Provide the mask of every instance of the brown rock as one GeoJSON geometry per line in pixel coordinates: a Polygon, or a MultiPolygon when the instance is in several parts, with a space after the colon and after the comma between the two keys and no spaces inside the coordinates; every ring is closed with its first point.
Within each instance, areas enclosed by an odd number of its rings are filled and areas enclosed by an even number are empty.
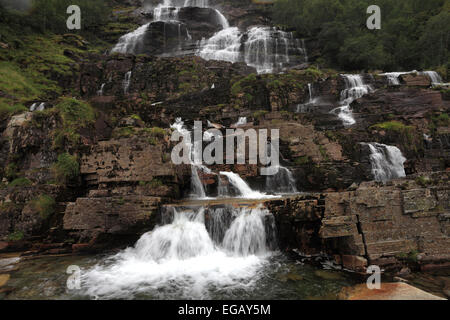
{"type": "Polygon", "coordinates": [[[10,275],[8,274],[0,274],[0,287],[2,287],[7,283],[10,278],[10,275]]]}
{"type": "Polygon", "coordinates": [[[345,300],[445,300],[445,299],[426,292],[405,283],[400,282],[398,283],[382,283],[380,290],[374,289],[372,290],[368,289],[366,284],[361,284],[354,287],[348,287],[343,289],[339,295],[339,298],[345,300]]]}

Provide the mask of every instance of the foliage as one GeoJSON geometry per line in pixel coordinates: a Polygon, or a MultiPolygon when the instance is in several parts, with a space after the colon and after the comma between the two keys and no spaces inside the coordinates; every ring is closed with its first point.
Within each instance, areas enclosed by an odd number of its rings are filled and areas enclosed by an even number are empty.
{"type": "Polygon", "coordinates": [[[59,154],[57,161],[53,167],[55,175],[56,181],[61,184],[65,184],[71,180],[79,176],[80,172],[79,169],[79,165],[76,157],[71,155],[67,153],[59,154]]]}
{"type": "Polygon", "coordinates": [[[8,235],[7,239],[9,240],[7,241],[19,241],[23,239],[24,237],[24,233],[21,231],[16,231],[8,235]]]}
{"type": "Polygon", "coordinates": [[[13,187],[21,187],[28,186],[32,184],[30,180],[24,177],[20,177],[13,180],[8,186],[13,187]]]}
{"type": "Polygon", "coordinates": [[[450,17],[450,2],[446,0],[406,0],[400,1],[380,0],[375,3],[369,0],[276,0],[273,9],[273,17],[276,23],[296,30],[298,36],[318,39],[321,52],[330,66],[348,70],[370,70],[381,69],[391,71],[438,67],[449,63],[450,17]],[[368,5],[377,4],[381,10],[382,17],[380,30],[369,30],[366,25],[366,21],[369,16],[366,12],[368,5]]]}
{"type": "Polygon", "coordinates": [[[48,195],[41,195],[36,199],[32,201],[32,205],[37,212],[38,212],[42,219],[46,219],[50,217],[54,212],[55,210],[55,206],[56,202],[55,202],[54,198],[48,195]]]}
{"type": "Polygon", "coordinates": [[[410,129],[414,128],[413,127],[404,125],[404,124],[398,121],[389,121],[387,122],[376,124],[370,127],[370,128],[375,129],[379,129],[397,131],[402,131],[410,129]]]}

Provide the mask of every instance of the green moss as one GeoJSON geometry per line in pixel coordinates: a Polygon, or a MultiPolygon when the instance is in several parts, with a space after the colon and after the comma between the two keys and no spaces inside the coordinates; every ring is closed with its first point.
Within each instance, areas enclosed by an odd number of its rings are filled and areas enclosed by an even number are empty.
{"type": "Polygon", "coordinates": [[[253,114],[253,118],[258,119],[259,119],[265,116],[268,112],[269,111],[263,110],[257,110],[259,111],[255,111],[253,114]]]}
{"type": "Polygon", "coordinates": [[[296,158],[294,161],[295,164],[298,165],[305,165],[311,162],[311,159],[307,156],[303,156],[296,158]]]}
{"type": "Polygon", "coordinates": [[[153,189],[153,188],[157,188],[163,186],[163,182],[157,178],[154,178],[150,181],[140,181],[139,184],[141,186],[147,186],[153,189]]]}
{"type": "Polygon", "coordinates": [[[55,174],[55,178],[58,184],[65,184],[71,180],[79,176],[80,172],[79,169],[79,165],[76,157],[71,155],[67,153],[62,153],[64,154],[59,155],[57,161],[53,167],[55,174]]]}
{"type": "Polygon", "coordinates": [[[20,177],[12,181],[8,186],[11,187],[20,187],[29,186],[33,183],[30,180],[24,177],[20,177]]]}
{"type": "Polygon", "coordinates": [[[431,182],[428,178],[423,176],[420,176],[415,179],[415,180],[418,185],[425,187],[427,187],[431,182]]]}
{"type": "Polygon", "coordinates": [[[55,108],[60,111],[65,127],[80,128],[86,127],[94,123],[95,119],[95,112],[93,108],[87,103],[83,101],[78,100],[74,98],[63,98],[56,106],[55,108]]]}
{"type": "Polygon", "coordinates": [[[387,122],[376,124],[370,127],[372,129],[379,129],[397,131],[402,131],[412,129],[414,128],[411,126],[407,126],[404,124],[398,121],[389,121],[387,122]]]}
{"type": "Polygon", "coordinates": [[[54,198],[48,195],[42,195],[37,198],[38,199],[32,200],[32,205],[34,208],[39,214],[42,219],[48,219],[54,213],[55,209],[56,202],[55,202],[54,198]]]}
{"type": "Polygon", "coordinates": [[[8,235],[7,239],[9,240],[7,241],[19,241],[23,239],[24,237],[24,233],[21,231],[16,231],[8,235]]]}

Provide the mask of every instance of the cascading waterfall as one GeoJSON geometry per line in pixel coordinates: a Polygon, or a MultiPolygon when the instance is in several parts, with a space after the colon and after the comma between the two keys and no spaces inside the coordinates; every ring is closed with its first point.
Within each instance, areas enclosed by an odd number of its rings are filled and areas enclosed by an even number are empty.
{"type": "Polygon", "coordinates": [[[128,94],[129,90],[129,89],[131,82],[132,71],[128,71],[125,75],[123,82],[123,88],[124,94],[128,94]]]}
{"type": "Polygon", "coordinates": [[[200,48],[196,54],[206,60],[219,60],[231,62],[233,63],[241,60],[241,41],[242,35],[237,27],[229,27],[231,28],[224,29],[215,34],[214,36],[208,39],[204,39],[201,41],[199,46],[200,48]]]}
{"type": "Polygon", "coordinates": [[[270,176],[266,176],[266,191],[277,194],[289,194],[298,192],[295,179],[292,173],[289,169],[279,165],[277,174],[270,176]]]}
{"type": "Polygon", "coordinates": [[[252,190],[248,184],[237,174],[232,172],[220,172],[220,175],[222,175],[226,177],[233,186],[234,187],[239,191],[240,195],[242,198],[253,199],[259,199],[269,197],[265,194],[257,191],[252,190]]]}
{"type": "Polygon", "coordinates": [[[104,92],[104,88],[106,84],[104,83],[103,82],[100,88],[97,92],[98,97],[99,96],[103,96],[104,92]]]}
{"type": "Polygon", "coordinates": [[[404,167],[404,163],[406,159],[398,148],[394,146],[390,146],[382,144],[376,143],[368,143],[371,152],[370,159],[372,167],[372,172],[376,181],[379,181],[384,183],[390,180],[397,178],[405,177],[406,175],[404,167]]]}
{"type": "Polygon", "coordinates": [[[390,85],[396,86],[400,85],[400,82],[399,77],[402,75],[410,74],[418,72],[415,69],[414,71],[404,72],[391,72],[379,74],[386,77],[387,78],[390,85]]]}
{"type": "Polygon", "coordinates": [[[243,126],[247,124],[247,117],[239,117],[238,121],[232,126],[234,127],[238,127],[243,126]]]}
{"type": "Polygon", "coordinates": [[[189,153],[189,158],[191,165],[191,197],[202,199],[202,198],[206,198],[206,193],[203,185],[198,174],[199,170],[209,173],[212,173],[208,168],[200,164],[196,164],[194,160],[198,158],[195,154],[196,150],[193,146],[192,140],[192,136],[191,132],[184,127],[184,123],[181,118],[177,118],[175,123],[170,128],[177,130],[183,137],[183,141],[186,145],[189,153]]]}
{"type": "Polygon", "coordinates": [[[443,83],[442,79],[438,73],[434,71],[422,71],[424,72],[420,72],[419,74],[428,76],[430,78],[432,86],[433,85],[442,85],[443,83]]]}
{"type": "MultiPolygon", "coordinates": [[[[244,62],[248,65],[255,67],[258,73],[270,73],[282,71],[291,63],[296,63],[298,58],[291,62],[291,57],[303,57],[304,62],[308,61],[304,40],[295,39],[291,32],[285,32],[273,27],[259,26],[253,27],[246,31],[242,32],[236,27],[231,27],[225,16],[218,9],[212,9],[215,14],[215,18],[222,29],[208,39],[203,39],[197,43],[196,55],[208,60],[219,60],[231,62],[244,62]]],[[[153,22],[163,22],[167,24],[178,24],[178,51],[182,51],[182,41],[191,39],[189,32],[186,27],[186,35],[181,29],[182,22],[178,21],[181,7],[192,7],[209,8],[209,1],[189,1],[165,0],[153,9],[153,21],[121,37],[111,52],[138,54],[145,50],[145,35],[153,22]]],[[[166,25],[163,32],[166,33],[166,25]]],[[[165,33],[164,39],[168,38],[165,33]]]]}
{"type": "Polygon", "coordinates": [[[119,41],[111,51],[111,53],[120,53],[124,54],[128,53],[132,54],[136,54],[137,51],[142,42],[142,40],[150,24],[145,24],[134,31],[124,35],[124,36],[120,37],[119,41]]]}
{"type": "MultiPolygon", "coordinates": [[[[141,294],[148,294],[155,298],[195,298],[200,299],[209,298],[209,292],[236,290],[249,290],[261,275],[260,271],[267,262],[271,254],[269,241],[274,235],[267,235],[266,219],[271,216],[270,212],[262,207],[255,208],[233,208],[234,219],[229,227],[221,217],[217,217],[215,227],[219,229],[227,228],[223,236],[223,241],[219,242],[221,237],[215,237],[209,234],[205,225],[205,208],[177,212],[174,208],[173,221],[169,224],[158,227],[142,236],[133,248],[129,248],[82,273],[82,288],[85,294],[97,299],[128,299],[137,297],[141,294]]],[[[209,215],[223,214],[223,210],[209,212],[209,215]]]]}
{"type": "Polygon", "coordinates": [[[370,86],[365,84],[364,83],[361,75],[344,74],[342,75],[344,79],[346,84],[346,88],[341,92],[341,106],[332,110],[331,112],[337,114],[342,121],[345,126],[350,126],[356,123],[350,106],[352,102],[368,93],[372,90],[370,86]]]}
{"type": "Polygon", "coordinates": [[[254,27],[243,33],[236,27],[232,27],[221,30],[208,40],[203,39],[200,43],[197,55],[207,60],[221,60],[231,62],[244,62],[248,65],[256,68],[258,73],[271,73],[275,71],[282,71],[291,61],[290,55],[304,55],[306,58],[306,50],[302,41],[293,37],[292,33],[286,32],[270,27],[254,27]]]}

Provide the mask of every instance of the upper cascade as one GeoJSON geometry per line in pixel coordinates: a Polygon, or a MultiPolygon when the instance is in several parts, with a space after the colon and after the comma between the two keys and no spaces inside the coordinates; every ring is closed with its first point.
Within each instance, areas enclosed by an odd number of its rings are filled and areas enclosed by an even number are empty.
{"type": "Polygon", "coordinates": [[[341,106],[331,111],[333,113],[337,113],[339,118],[342,120],[345,126],[350,126],[356,123],[350,105],[356,100],[362,97],[367,94],[373,90],[371,86],[364,83],[363,77],[358,74],[343,74],[342,76],[345,82],[345,89],[341,93],[341,106]]]}
{"type": "Polygon", "coordinates": [[[152,54],[164,56],[175,56],[191,54],[197,55],[207,60],[219,60],[231,62],[244,62],[248,65],[254,67],[258,73],[265,73],[282,72],[288,68],[308,61],[307,54],[304,41],[295,38],[292,32],[285,32],[277,28],[268,26],[254,26],[246,30],[241,30],[237,27],[230,26],[229,20],[217,9],[211,8],[208,0],[165,0],[153,9],[153,21],[142,26],[136,30],[121,37],[111,52],[138,54],[152,54]],[[193,38],[189,32],[194,22],[197,29],[193,38]],[[187,14],[187,8],[198,8],[190,10],[187,14]],[[201,19],[202,25],[197,24],[201,19]]]}
{"type": "Polygon", "coordinates": [[[256,68],[258,73],[270,73],[283,71],[286,67],[308,61],[306,50],[303,43],[300,39],[295,39],[292,33],[282,31],[274,27],[259,26],[251,28],[245,32],[241,32],[237,27],[231,27],[223,30],[217,33],[212,37],[201,41],[197,55],[207,60],[222,60],[232,62],[244,62],[248,65],[256,68]]]}

